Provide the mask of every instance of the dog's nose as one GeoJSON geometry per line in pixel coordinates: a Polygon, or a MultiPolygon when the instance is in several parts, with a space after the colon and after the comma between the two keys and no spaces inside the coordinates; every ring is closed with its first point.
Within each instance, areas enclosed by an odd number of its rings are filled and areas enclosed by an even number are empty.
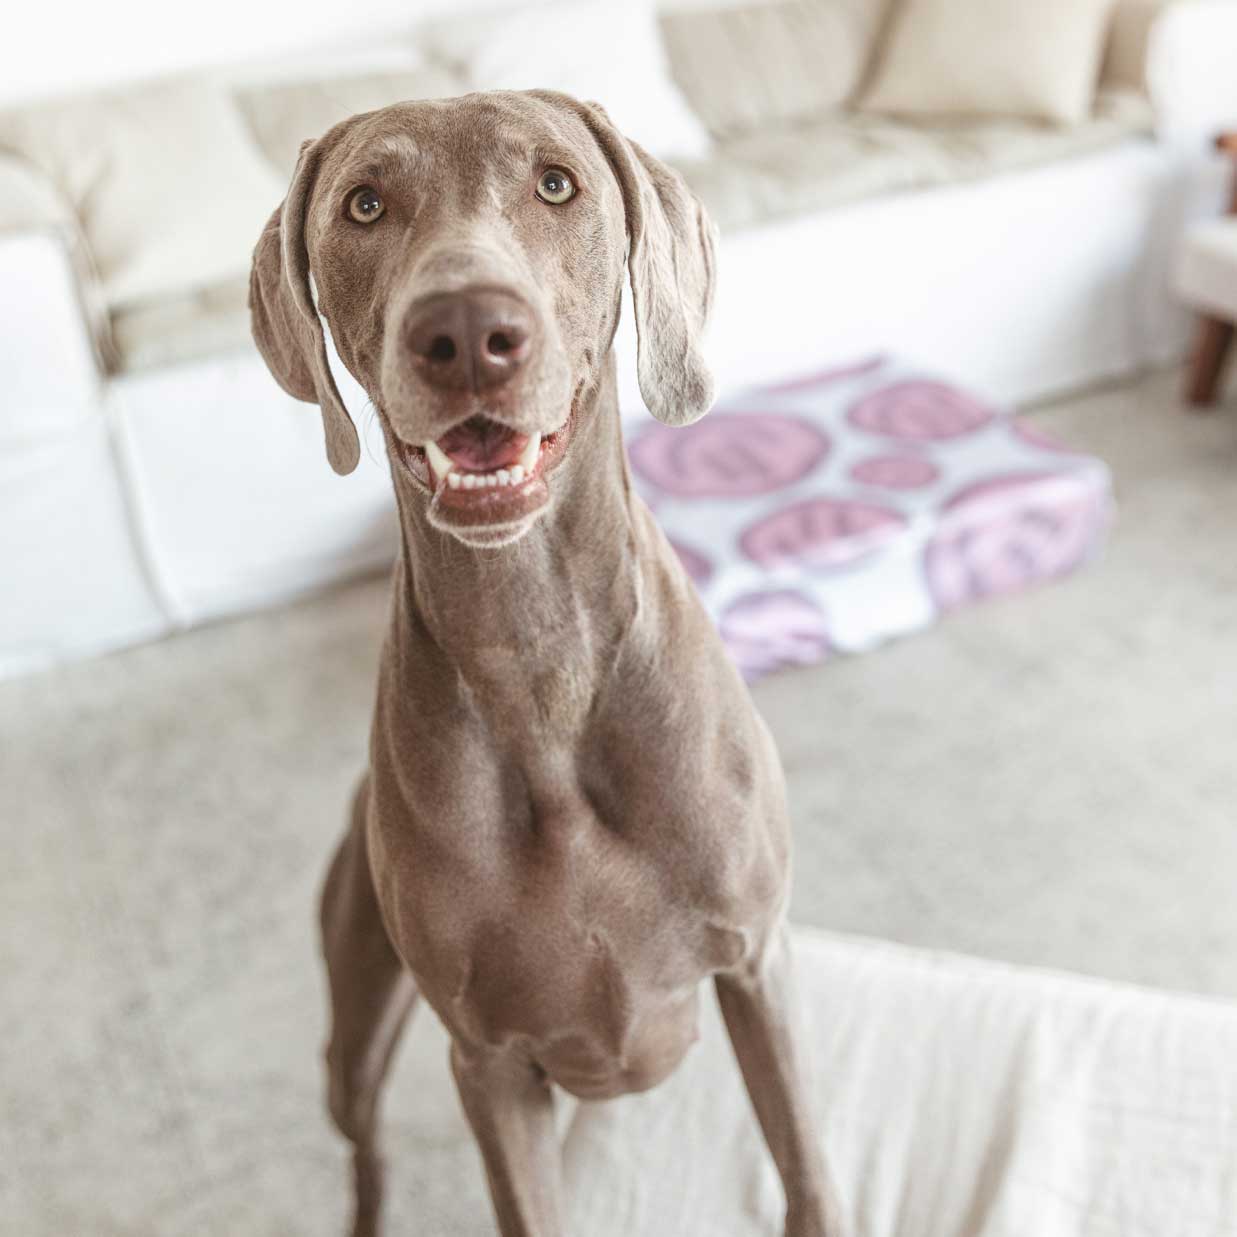
{"type": "Polygon", "coordinates": [[[515,294],[493,289],[476,289],[433,295],[414,304],[408,317],[407,338],[415,368],[427,382],[439,387],[480,391],[506,383],[522,369],[530,353],[535,319],[529,306],[515,294]]]}

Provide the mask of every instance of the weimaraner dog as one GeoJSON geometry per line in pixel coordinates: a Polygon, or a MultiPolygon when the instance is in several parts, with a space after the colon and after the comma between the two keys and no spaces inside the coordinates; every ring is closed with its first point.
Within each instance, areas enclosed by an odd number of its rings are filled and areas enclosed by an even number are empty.
{"type": "Polygon", "coordinates": [[[713,227],[678,176],[618,133],[601,107],[544,91],[400,104],[349,119],[303,147],[291,187],[255,248],[250,293],[254,337],[277,382],[294,397],[321,405],[330,464],[344,474],[358,462],[358,438],[329,370],[322,319],[344,363],[372,399],[385,436],[403,532],[365,775],[325,886],[320,918],[333,1008],[327,1059],[330,1113],[354,1148],[356,1237],[378,1232],[383,1177],[376,1130],[379,1092],[408,1013],[423,994],[450,1032],[453,1076],[483,1157],[502,1237],[559,1237],[564,1231],[552,1085],[591,1100],[652,1087],[674,1070],[694,1040],[701,983],[712,980],[751,1100],[786,1190],[786,1237],[839,1237],[843,1225],[810,1107],[804,1055],[793,1031],[785,922],[789,877],[789,833],[782,775],[774,745],[678,561],[631,484],[620,434],[612,344],[627,267],[639,333],[639,384],[649,409],[666,424],[685,425],[708,410],[713,385],[698,349],[714,286],[713,227]]]}

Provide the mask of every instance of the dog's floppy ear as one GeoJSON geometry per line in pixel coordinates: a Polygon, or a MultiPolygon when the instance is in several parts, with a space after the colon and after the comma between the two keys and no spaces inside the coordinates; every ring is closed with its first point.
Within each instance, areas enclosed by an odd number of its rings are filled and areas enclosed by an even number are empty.
{"type": "Polygon", "coordinates": [[[306,215],[320,159],[319,143],[304,144],[285,202],[273,213],[255,248],[251,269],[249,299],[253,337],[271,373],[282,388],[296,399],[320,405],[324,425],[327,455],[332,468],[341,475],[354,471],[359,459],[359,442],[355,427],[341,399],[329,367],[323,326],[315,305],[310,282],[310,264],[305,238],[306,215]]]}
{"type": "Polygon", "coordinates": [[[641,394],[650,411],[661,421],[675,426],[689,424],[705,414],[713,402],[713,380],[702,353],[702,341],[715,287],[715,228],[698,200],[676,172],[619,133],[600,104],[579,105],[582,117],[609,160],[622,191],[629,239],[628,265],[638,337],[638,375],[641,394]]]}

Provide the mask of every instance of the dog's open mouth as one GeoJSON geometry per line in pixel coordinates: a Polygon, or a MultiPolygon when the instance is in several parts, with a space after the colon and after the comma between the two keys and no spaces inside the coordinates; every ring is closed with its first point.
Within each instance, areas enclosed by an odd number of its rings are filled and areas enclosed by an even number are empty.
{"type": "Polygon", "coordinates": [[[419,446],[403,445],[404,461],[417,478],[431,490],[434,514],[445,523],[467,526],[511,524],[523,520],[548,502],[547,476],[565,450],[574,419],[574,406],[571,414],[556,431],[544,435],[522,433],[484,415],[473,416],[438,439],[419,446]]]}

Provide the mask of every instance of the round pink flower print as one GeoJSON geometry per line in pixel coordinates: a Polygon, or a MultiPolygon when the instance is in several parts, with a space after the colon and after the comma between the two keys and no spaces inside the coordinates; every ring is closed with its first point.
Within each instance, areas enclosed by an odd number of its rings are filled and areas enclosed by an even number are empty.
{"type": "Polygon", "coordinates": [[[828,656],[829,642],[825,617],[819,606],[810,598],[792,589],[745,595],[733,602],[720,617],[719,629],[725,645],[745,678],[751,680],[782,666],[811,664],[828,656]]]}
{"type": "Polygon", "coordinates": [[[907,517],[890,507],[866,502],[821,497],[797,502],[780,509],[747,528],[740,536],[740,549],[751,560],[765,567],[792,564],[808,567],[830,568],[848,564],[876,549],[904,526],[907,517]]]}
{"type": "Polygon", "coordinates": [[[864,484],[895,490],[909,490],[925,487],[936,481],[940,474],[939,466],[923,456],[905,455],[880,455],[866,458],[853,465],[850,471],[851,478],[864,484]]]}
{"type": "Polygon", "coordinates": [[[848,420],[852,426],[882,436],[912,441],[935,441],[953,439],[973,432],[988,424],[995,416],[994,412],[967,394],[944,383],[922,380],[910,380],[891,384],[870,394],[852,406],[848,412],[848,420]]]}
{"type": "Polygon", "coordinates": [[[992,478],[967,487],[946,503],[938,532],[925,550],[925,569],[928,587],[941,610],[951,610],[982,598],[1011,594],[1038,582],[1069,573],[1089,556],[1108,522],[1109,504],[1103,487],[1091,479],[1063,474],[1035,473],[992,478]]]}
{"type": "Polygon", "coordinates": [[[768,493],[796,482],[813,471],[830,450],[829,437],[810,421],[790,415],[767,413],[722,413],[688,428],[650,427],[629,445],[629,457],[637,474],[666,493],[687,498],[738,498],[768,493]]]}
{"type": "Polygon", "coordinates": [[[682,563],[689,577],[697,587],[703,587],[713,574],[713,565],[705,555],[694,549],[672,538],[667,538],[672,548],[682,563]]]}

